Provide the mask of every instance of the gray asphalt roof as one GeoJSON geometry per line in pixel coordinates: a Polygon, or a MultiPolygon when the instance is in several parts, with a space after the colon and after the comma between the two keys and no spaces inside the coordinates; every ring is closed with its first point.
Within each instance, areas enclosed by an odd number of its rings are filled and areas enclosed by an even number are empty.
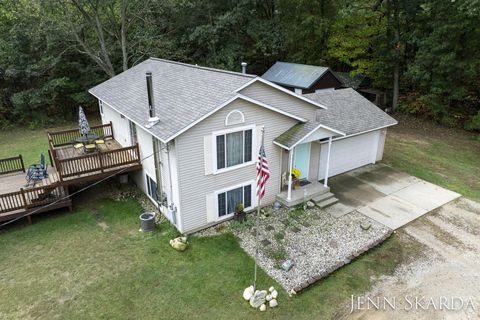
{"type": "Polygon", "coordinates": [[[148,123],[149,116],[145,75],[147,71],[152,72],[153,86],[156,114],[161,121],[149,129],[154,135],[165,141],[236,95],[234,91],[251,80],[256,76],[186,64],[154,58],[149,58],[141,63],[90,89],[89,92],[117,110],[136,123],[143,126],[148,123]]]}
{"type": "Polygon", "coordinates": [[[297,142],[307,135],[313,130],[318,127],[319,123],[314,121],[310,121],[305,123],[299,123],[295,125],[288,130],[281,134],[281,135],[274,139],[274,141],[288,148],[290,148],[297,142]]]}
{"type": "Polygon", "coordinates": [[[328,69],[327,67],[282,62],[278,61],[268,70],[262,75],[262,78],[275,83],[293,87],[306,89],[312,86],[328,69]]]}
{"type": "Polygon", "coordinates": [[[340,131],[346,134],[347,136],[363,132],[397,124],[397,121],[380,109],[367,99],[350,87],[345,89],[324,91],[303,95],[307,98],[325,105],[329,109],[318,109],[317,114],[316,121],[304,123],[299,123],[294,126],[275,139],[276,142],[288,148],[292,146],[320,124],[340,131]]]}
{"type": "Polygon", "coordinates": [[[336,129],[350,135],[378,128],[397,124],[397,121],[360,94],[356,91],[350,88],[336,90],[324,91],[303,95],[309,99],[326,105],[328,109],[318,109],[316,120],[325,125],[336,129]]]}

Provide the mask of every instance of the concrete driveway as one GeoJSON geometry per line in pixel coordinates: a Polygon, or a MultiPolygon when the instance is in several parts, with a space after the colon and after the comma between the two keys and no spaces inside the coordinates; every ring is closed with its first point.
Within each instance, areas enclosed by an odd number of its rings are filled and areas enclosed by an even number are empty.
{"type": "Polygon", "coordinates": [[[331,178],[329,182],[331,191],[339,199],[339,203],[327,209],[334,215],[341,215],[355,210],[394,230],[399,228],[413,220],[461,196],[461,195],[404,173],[382,164],[368,166],[331,178]]]}

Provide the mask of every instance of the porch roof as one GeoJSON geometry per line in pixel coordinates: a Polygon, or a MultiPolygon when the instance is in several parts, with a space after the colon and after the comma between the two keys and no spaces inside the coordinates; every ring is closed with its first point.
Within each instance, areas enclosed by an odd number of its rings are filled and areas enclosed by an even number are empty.
{"type": "Polygon", "coordinates": [[[295,125],[274,139],[274,143],[285,149],[290,150],[294,147],[299,144],[322,139],[324,138],[336,136],[345,136],[346,134],[342,132],[324,125],[322,123],[314,121],[310,121],[305,123],[299,123],[295,125]]]}

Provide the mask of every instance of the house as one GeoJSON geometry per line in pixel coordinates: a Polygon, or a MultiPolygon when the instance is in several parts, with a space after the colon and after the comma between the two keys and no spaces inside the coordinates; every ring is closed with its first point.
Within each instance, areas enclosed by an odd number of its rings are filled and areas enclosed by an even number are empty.
{"type": "Polygon", "coordinates": [[[138,144],[142,168],[130,174],[136,184],[181,232],[190,233],[218,223],[233,216],[236,205],[241,202],[248,211],[256,206],[255,180],[256,176],[255,161],[260,145],[261,128],[265,127],[265,149],[271,172],[262,204],[270,204],[277,200],[288,206],[303,201],[304,194],[311,198],[329,192],[328,181],[329,177],[382,159],[386,128],[398,123],[352,89],[347,89],[301,95],[257,76],[197,66],[154,58],[145,61],[89,90],[98,100],[103,123],[112,123],[115,139],[124,146],[138,144]],[[294,188],[290,173],[293,167],[300,169],[302,186],[294,188]]]}
{"type": "Polygon", "coordinates": [[[277,62],[262,75],[262,78],[295,92],[300,94],[317,92],[323,90],[329,90],[338,89],[344,85],[341,81],[329,68],[325,67],[276,61],[277,62]]]}

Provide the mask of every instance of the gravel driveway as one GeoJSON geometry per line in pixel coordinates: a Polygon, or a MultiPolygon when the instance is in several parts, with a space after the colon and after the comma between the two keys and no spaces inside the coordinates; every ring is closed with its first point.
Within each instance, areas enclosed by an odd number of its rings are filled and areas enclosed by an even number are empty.
{"type": "Polygon", "coordinates": [[[407,265],[400,267],[393,276],[385,278],[377,284],[371,292],[365,295],[374,299],[387,297],[390,301],[394,298],[398,302],[395,310],[389,307],[385,309],[372,307],[362,310],[357,310],[350,314],[351,307],[346,305],[345,319],[480,319],[480,204],[460,197],[460,199],[451,203],[447,204],[397,231],[417,241],[425,247],[424,256],[407,265]],[[421,299],[420,304],[425,308],[431,298],[435,306],[431,304],[425,310],[421,307],[408,310],[410,306],[406,300],[407,295],[410,302],[414,297],[421,299]],[[447,307],[440,310],[439,300],[446,296],[447,307]],[[455,301],[456,310],[446,310],[452,306],[451,301],[455,301]],[[470,298],[474,307],[465,306],[470,298]],[[460,308],[460,298],[463,302],[464,307],[460,308]]]}

